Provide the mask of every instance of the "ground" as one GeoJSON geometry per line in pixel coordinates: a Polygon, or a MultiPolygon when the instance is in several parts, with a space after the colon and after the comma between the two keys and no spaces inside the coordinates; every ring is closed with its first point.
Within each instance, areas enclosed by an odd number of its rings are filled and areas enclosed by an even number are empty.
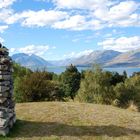
{"type": "Polygon", "coordinates": [[[0,140],[140,140],[140,113],[118,108],[111,106],[91,104],[80,103],[66,102],[39,102],[35,103],[26,103],[16,104],[17,121],[14,127],[10,133],[7,137],[0,137],[0,140]]]}

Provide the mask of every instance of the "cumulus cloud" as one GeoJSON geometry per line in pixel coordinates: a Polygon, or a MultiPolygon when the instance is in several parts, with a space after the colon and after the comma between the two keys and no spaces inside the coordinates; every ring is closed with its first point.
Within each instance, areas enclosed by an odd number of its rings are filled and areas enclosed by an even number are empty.
{"type": "Polygon", "coordinates": [[[37,45],[39,46],[33,45],[29,45],[24,47],[18,48],[12,48],[10,49],[10,53],[13,53],[11,54],[16,53],[25,53],[30,55],[33,54],[40,56],[46,55],[44,54],[49,50],[49,46],[47,45],[37,45]]]}
{"type": "Polygon", "coordinates": [[[97,30],[108,27],[108,28],[113,27],[123,27],[136,26],[140,26],[140,15],[137,10],[139,9],[140,3],[131,0],[129,1],[116,1],[116,2],[109,0],[76,0],[78,1],[73,0],[69,1],[70,0],[53,0],[54,3],[58,8],[63,9],[80,9],[77,11],[81,13],[81,15],[73,15],[68,19],[54,23],[53,27],[56,28],[61,29],[80,30],[97,30]],[[84,13],[85,10],[88,11],[86,15],[84,13]]]}
{"type": "Polygon", "coordinates": [[[68,16],[66,12],[57,11],[51,10],[49,11],[41,10],[37,12],[31,11],[23,13],[22,14],[23,18],[24,16],[25,18],[22,23],[22,25],[27,26],[45,26],[50,25],[59,20],[61,20],[67,17],[68,16]]]}
{"type": "MultiPolygon", "coordinates": [[[[54,4],[54,8],[51,10],[44,10],[44,9],[36,11],[31,10],[27,10],[22,12],[15,12],[12,10],[7,8],[0,11],[0,21],[1,21],[7,24],[13,24],[18,22],[19,23],[23,26],[32,27],[49,27],[57,29],[80,30],[99,30],[104,28],[117,27],[129,27],[140,26],[140,16],[139,11],[140,3],[136,1],[132,0],[126,0],[122,1],[116,0],[117,1],[111,0],[38,0],[41,1],[51,2],[54,4]]],[[[15,0],[7,0],[7,4],[6,4],[6,0],[5,1],[5,5],[7,5],[7,6],[12,4],[15,0]]]]}
{"type": "Polygon", "coordinates": [[[67,17],[68,16],[66,12],[59,11],[53,10],[47,11],[43,9],[44,10],[34,11],[30,10],[28,11],[24,11],[21,13],[17,13],[13,15],[6,19],[6,23],[9,24],[13,24],[13,23],[21,21],[21,24],[24,26],[29,26],[27,27],[35,26],[42,27],[53,24],[55,22],[63,19],[67,17]]]}
{"type": "Polygon", "coordinates": [[[8,25],[2,25],[4,26],[0,26],[0,33],[3,33],[8,27],[8,25]]]}
{"type": "Polygon", "coordinates": [[[132,37],[125,37],[115,38],[117,39],[113,38],[109,38],[103,41],[98,43],[98,45],[102,46],[104,50],[105,49],[110,50],[114,50],[118,51],[123,52],[134,50],[140,48],[140,36],[134,36],[132,37]]]}
{"type": "Polygon", "coordinates": [[[99,7],[104,4],[104,5],[109,6],[113,5],[115,3],[109,0],[52,0],[55,5],[59,8],[66,9],[85,9],[92,10],[98,7],[99,7]]]}
{"type": "Polygon", "coordinates": [[[13,15],[13,10],[11,9],[1,9],[0,12],[0,22],[5,22],[7,18],[8,18],[13,15]]]}
{"type": "Polygon", "coordinates": [[[86,20],[84,16],[78,15],[74,15],[76,16],[72,16],[68,19],[63,21],[59,21],[55,23],[53,23],[55,24],[51,26],[58,29],[63,29],[78,30],[82,30],[86,28],[86,20]]]}
{"type": "Polygon", "coordinates": [[[17,0],[0,0],[0,9],[3,8],[5,8],[10,6],[17,0]]]}
{"type": "Polygon", "coordinates": [[[79,52],[72,52],[68,54],[66,54],[62,57],[65,58],[74,58],[79,57],[84,55],[88,55],[94,51],[92,50],[88,49],[90,50],[86,50],[79,52]]]}

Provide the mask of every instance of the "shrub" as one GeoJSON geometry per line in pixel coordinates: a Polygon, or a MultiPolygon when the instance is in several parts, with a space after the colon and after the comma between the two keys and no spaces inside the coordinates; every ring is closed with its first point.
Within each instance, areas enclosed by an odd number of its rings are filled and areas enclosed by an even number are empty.
{"type": "Polygon", "coordinates": [[[39,101],[43,101],[62,100],[64,95],[63,94],[63,90],[60,88],[59,83],[49,80],[48,79],[50,78],[46,77],[49,75],[44,72],[35,72],[27,76],[22,77],[24,78],[17,79],[17,82],[15,83],[14,94],[15,100],[18,102],[26,102],[39,101]]]}
{"type": "Polygon", "coordinates": [[[140,76],[135,76],[133,77],[132,77],[128,79],[123,83],[121,83],[117,84],[114,88],[114,91],[116,95],[116,99],[120,100],[119,101],[119,106],[124,107],[128,107],[128,103],[131,101],[132,101],[136,102],[134,103],[138,105],[140,104],[140,76]]]}
{"type": "Polygon", "coordinates": [[[97,103],[107,104],[111,104],[112,102],[115,98],[113,90],[113,87],[110,82],[111,76],[112,76],[110,72],[105,72],[101,70],[98,66],[96,69],[96,67],[92,70],[94,71],[88,71],[85,73],[85,77],[86,78],[82,79],[79,91],[78,92],[77,99],[82,102],[97,103]]]}
{"type": "Polygon", "coordinates": [[[66,70],[66,71],[62,73],[60,79],[62,80],[60,80],[62,84],[63,90],[65,92],[65,96],[68,97],[69,97],[73,100],[76,95],[77,92],[80,86],[81,75],[76,67],[72,65],[70,65],[66,70]]]}

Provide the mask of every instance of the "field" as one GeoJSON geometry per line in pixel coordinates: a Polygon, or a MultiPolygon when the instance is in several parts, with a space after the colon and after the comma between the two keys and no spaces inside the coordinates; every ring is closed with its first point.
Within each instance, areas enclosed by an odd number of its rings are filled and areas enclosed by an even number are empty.
{"type": "Polygon", "coordinates": [[[0,140],[82,140],[136,140],[140,140],[140,113],[136,112],[133,112],[129,110],[120,109],[115,107],[103,105],[89,104],[80,103],[66,102],[39,102],[35,103],[26,103],[16,104],[17,122],[7,137],[0,137],[0,140]]]}

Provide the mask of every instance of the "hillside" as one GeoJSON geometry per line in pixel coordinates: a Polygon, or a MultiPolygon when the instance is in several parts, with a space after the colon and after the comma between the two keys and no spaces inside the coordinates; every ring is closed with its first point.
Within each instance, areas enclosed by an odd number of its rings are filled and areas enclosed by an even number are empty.
{"type": "Polygon", "coordinates": [[[13,55],[12,58],[14,61],[24,66],[32,69],[48,67],[53,66],[67,66],[71,64],[73,64],[77,66],[90,66],[95,63],[99,64],[103,67],[140,67],[140,49],[137,49],[137,50],[121,53],[121,52],[110,50],[106,50],[100,51],[102,50],[94,51],[86,55],[83,55],[79,57],[77,57],[61,60],[47,61],[44,59],[38,56],[34,55],[22,54],[23,53],[13,55]]]}
{"type": "Polygon", "coordinates": [[[113,67],[140,67],[140,60],[139,62],[140,58],[140,49],[136,49],[138,50],[135,50],[123,53],[114,58],[113,60],[105,64],[106,66],[113,67]]]}
{"type": "Polygon", "coordinates": [[[73,64],[78,65],[86,66],[90,66],[95,63],[100,64],[104,66],[104,64],[108,63],[110,61],[121,54],[121,53],[116,51],[110,50],[107,50],[103,51],[94,51],[91,53],[87,55],[82,56],[72,61],[73,64]]]}
{"type": "Polygon", "coordinates": [[[18,139],[23,140],[81,140],[79,139],[86,140],[133,140],[131,139],[139,140],[140,134],[140,113],[134,112],[128,110],[120,109],[115,107],[103,105],[87,104],[83,103],[63,102],[39,102],[37,103],[28,103],[16,104],[17,122],[10,134],[7,138],[0,137],[0,140],[14,140],[18,139]]]}
{"type": "Polygon", "coordinates": [[[31,55],[30,55],[23,53],[17,53],[19,54],[14,54],[12,57],[13,60],[17,63],[21,64],[21,65],[26,67],[29,68],[35,69],[40,68],[46,68],[48,66],[52,66],[52,64],[51,64],[42,58],[38,56],[33,54],[31,55]]]}

